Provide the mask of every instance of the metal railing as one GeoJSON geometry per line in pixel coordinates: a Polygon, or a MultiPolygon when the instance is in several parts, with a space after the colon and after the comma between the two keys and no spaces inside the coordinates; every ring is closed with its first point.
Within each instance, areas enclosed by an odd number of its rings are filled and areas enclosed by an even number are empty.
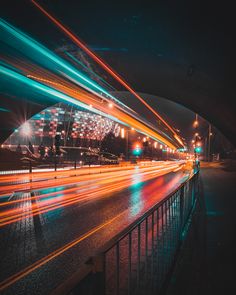
{"type": "Polygon", "coordinates": [[[60,285],[51,293],[52,295],[77,294],[95,295],[99,294],[104,295],[124,295],[162,294],[168,282],[180,246],[182,241],[186,235],[196,203],[197,198],[199,191],[199,171],[194,168],[194,173],[174,191],[153,207],[140,218],[134,222],[112,239],[101,249],[85,264],[67,280],[60,285]]]}
{"type": "Polygon", "coordinates": [[[138,294],[155,294],[162,289],[175,260],[177,251],[179,247],[184,234],[184,228],[195,205],[198,188],[198,170],[186,181],[172,193],[152,208],[141,218],[133,224],[132,224],[120,234],[111,240],[107,246],[96,256],[92,259],[93,269],[97,277],[96,293],[101,294],[108,295],[112,294],[121,295],[125,294],[129,295],[138,294]]]}

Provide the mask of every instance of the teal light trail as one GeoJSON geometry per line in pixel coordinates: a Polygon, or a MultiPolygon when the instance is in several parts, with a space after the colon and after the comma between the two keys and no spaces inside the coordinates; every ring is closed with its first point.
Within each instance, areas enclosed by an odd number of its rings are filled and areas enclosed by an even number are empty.
{"type": "MultiPolygon", "coordinates": [[[[36,74],[38,69],[36,65],[39,65],[43,68],[47,69],[52,73],[62,76],[90,92],[96,94],[96,96],[100,97],[106,100],[109,98],[117,102],[117,105],[120,109],[122,105],[122,110],[150,128],[157,131],[157,128],[151,124],[148,120],[144,119],[120,101],[97,83],[93,81],[88,77],[83,74],[69,63],[36,41],[7,22],[0,18],[0,39],[2,43],[15,49],[19,53],[23,54],[23,56],[30,60],[32,69],[32,60],[35,64],[36,74]]],[[[45,96],[54,99],[60,99],[82,107],[85,109],[109,118],[117,122],[127,126],[129,126],[116,118],[102,112],[83,103],[78,100],[44,84],[32,80],[18,72],[20,71],[5,63],[1,68],[1,72],[12,79],[30,87],[33,92],[37,90],[45,96]]],[[[165,138],[173,142],[173,139],[169,137],[169,135],[158,129],[159,134],[163,134],[165,138]]],[[[9,88],[9,92],[14,90],[9,88]]],[[[136,130],[139,132],[144,134],[142,131],[136,130]]],[[[13,83],[10,80],[9,78],[9,83],[13,83]]],[[[8,80],[4,83],[7,84],[8,80]]],[[[136,94],[137,97],[140,97],[136,94]]]]}
{"type": "Polygon", "coordinates": [[[32,59],[37,63],[42,65],[46,68],[61,75],[65,76],[72,81],[77,84],[91,92],[101,95],[101,93],[106,97],[110,98],[126,107],[127,107],[108,92],[98,84],[93,81],[81,73],[64,60],[42,45],[19,30],[0,18],[0,37],[9,45],[13,47],[32,59]]]}
{"type": "Polygon", "coordinates": [[[85,69],[91,73],[93,75],[100,80],[114,91],[116,91],[116,89],[105,80],[93,71],[88,67],[85,65],[71,54],[69,52],[65,52],[66,55],[70,58],[76,63],[80,65],[85,69]]]}
{"type": "Polygon", "coordinates": [[[0,111],[3,112],[11,112],[9,110],[4,108],[0,107],[0,111]]]}
{"type": "MultiPolygon", "coordinates": [[[[54,99],[56,98],[61,100],[65,102],[71,103],[78,106],[90,111],[91,111],[91,107],[86,104],[85,104],[74,98],[62,93],[61,92],[50,87],[33,80],[29,79],[29,78],[1,65],[0,66],[0,80],[4,76],[8,78],[10,78],[11,83],[14,83],[15,87],[23,87],[27,86],[30,87],[31,91],[35,91],[40,95],[44,95],[47,97],[54,99]],[[16,83],[13,82],[18,82],[18,86],[16,83]]],[[[104,113],[98,110],[93,108],[93,112],[99,115],[109,118],[114,121],[124,125],[128,125],[122,122],[116,118],[106,113],[104,113]]],[[[11,86],[9,82],[9,91],[11,91],[11,86]]]]}

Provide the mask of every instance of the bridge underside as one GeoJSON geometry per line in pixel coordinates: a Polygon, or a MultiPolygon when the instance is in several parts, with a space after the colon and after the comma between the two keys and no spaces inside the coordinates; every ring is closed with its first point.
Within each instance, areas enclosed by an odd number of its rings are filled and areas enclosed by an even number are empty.
{"type": "MultiPolygon", "coordinates": [[[[234,115],[235,103],[232,103],[229,97],[221,100],[220,97],[213,96],[214,89],[212,89],[212,95],[207,97],[204,95],[199,94],[199,89],[196,88],[195,92],[187,91],[192,89],[190,86],[197,82],[190,79],[185,79],[179,86],[175,88],[176,93],[173,88],[168,88],[164,89],[163,84],[167,81],[163,81],[162,88],[159,93],[167,93],[166,97],[173,101],[177,102],[196,112],[216,126],[235,146],[236,144],[235,119],[234,115]],[[180,95],[173,95],[178,92],[180,95]]],[[[26,120],[47,107],[55,104],[55,100],[45,99],[41,101],[30,99],[2,96],[0,104],[0,143],[3,143],[8,136],[26,120]]],[[[155,109],[159,110],[158,105],[158,98],[155,102],[155,96],[150,96],[146,94],[142,97],[152,97],[147,101],[152,104],[155,109]]],[[[138,109],[140,113],[145,114],[148,118],[148,112],[138,105],[138,109]]],[[[117,92],[117,97],[122,98],[124,92],[117,92]]],[[[153,86],[153,90],[148,93],[152,93],[155,91],[153,86]]],[[[132,95],[128,95],[129,101],[132,95]]],[[[172,80],[169,85],[173,85],[172,80]]],[[[133,102],[133,106],[137,103],[133,102]]],[[[145,90],[145,85],[142,86],[145,90]]],[[[166,115],[168,119],[168,114],[166,114],[166,115]]]]}
{"type": "MultiPolygon", "coordinates": [[[[236,103],[235,97],[236,89],[234,78],[235,67],[234,63],[235,55],[235,48],[233,43],[235,32],[234,15],[230,15],[230,7],[216,4],[213,6],[205,1],[199,1],[195,4],[188,1],[182,5],[178,2],[169,1],[161,2],[154,1],[148,5],[135,5],[126,3],[125,9],[122,5],[114,7],[110,1],[94,4],[93,11],[89,2],[80,3],[80,9],[78,9],[78,1],[72,1],[66,8],[66,14],[64,5],[49,3],[45,7],[61,20],[75,33],[83,38],[90,47],[118,72],[136,91],[160,96],[183,105],[202,116],[218,128],[232,143],[236,146],[236,119],[235,115],[236,103]],[[99,21],[96,20],[99,14],[99,21]],[[94,47],[93,44],[99,45],[94,47]]],[[[15,19],[22,29],[28,32],[47,45],[59,40],[59,31],[32,6],[15,3],[15,10],[10,4],[5,6],[1,12],[6,19],[15,19]]],[[[50,100],[36,103],[6,97],[0,84],[0,143],[19,125],[22,117],[26,119],[55,102],[50,100]],[[8,109],[8,112],[2,109],[8,109]]],[[[158,104],[153,101],[151,105],[158,110],[158,104]]]]}
{"type": "MultiPolygon", "coordinates": [[[[210,76],[198,69],[194,70],[192,76],[187,75],[189,70],[188,65],[178,64],[165,60],[145,56],[145,59],[139,58],[137,61],[137,67],[132,75],[126,77],[131,85],[137,85],[138,91],[160,96],[180,104],[197,113],[214,125],[236,146],[236,115],[235,117],[236,101],[235,96],[236,90],[236,86],[231,84],[232,77],[223,76],[216,79],[214,76],[210,76]]],[[[126,73],[130,65],[136,62],[135,60],[127,61],[126,57],[120,54],[119,61],[120,68],[119,72],[126,73]]],[[[151,105],[158,110],[158,104],[153,101],[151,105]]]]}

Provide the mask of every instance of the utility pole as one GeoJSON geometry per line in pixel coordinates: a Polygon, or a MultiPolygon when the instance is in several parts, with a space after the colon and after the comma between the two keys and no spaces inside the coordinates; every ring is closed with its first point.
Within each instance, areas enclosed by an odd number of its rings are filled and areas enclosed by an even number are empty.
{"type": "Polygon", "coordinates": [[[205,161],[208,161],[208,150],[207,152],[208,146],[208,139],[206,135],[204,145],[204,155],[205,161]]]}
{"type": "Polygon", "coordinates": [[[209,124],[208,133],[208,162],[210,162],[210,157],[211,143],[211,134],[212,136],[211,128],[211,124],[209,124]]]}
{"type": "Polygon", "coordinates": [[[126,161],[128,161],[129,157],[129,130],[126,130],[127,135],[126,136],[126,161]]]}

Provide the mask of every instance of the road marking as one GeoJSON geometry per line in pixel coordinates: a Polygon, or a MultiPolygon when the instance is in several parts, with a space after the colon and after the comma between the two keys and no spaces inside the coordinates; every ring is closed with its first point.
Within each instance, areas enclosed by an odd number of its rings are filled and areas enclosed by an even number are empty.
{"type": "Polygon", "coordinates": [[[21,279],[47,263],[53,259],[57,257],[78,244],[104,227],[110,224],[111,223],[123,214],[123,212],[106,222],[94,228],[78,238],[58,249],[54,251],[48,255],[35,262],[29,266],[15,274],[6,279],[0,283],[0,291],[2,291],[7,288],[21,279]]]}

